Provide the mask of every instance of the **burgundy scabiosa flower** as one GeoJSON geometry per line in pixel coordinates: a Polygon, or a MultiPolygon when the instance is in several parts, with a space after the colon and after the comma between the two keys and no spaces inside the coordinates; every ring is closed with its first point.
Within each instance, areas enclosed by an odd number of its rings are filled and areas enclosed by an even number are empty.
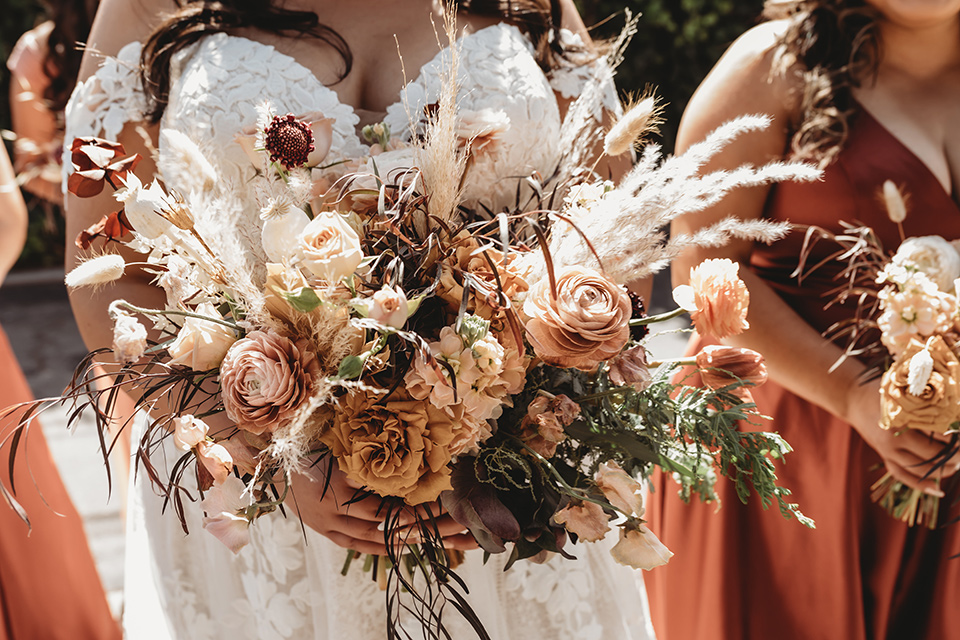
{"type": "Polygon", "coordinates": [[[275,116],[264,131],[265,148],[269,152],[271,161],[279,163],[289,170],[303,165],[307,163],[309,155],[315,148],[313,133],[307,124],[296,119],[292,113],[284,116],[275,116]]]}

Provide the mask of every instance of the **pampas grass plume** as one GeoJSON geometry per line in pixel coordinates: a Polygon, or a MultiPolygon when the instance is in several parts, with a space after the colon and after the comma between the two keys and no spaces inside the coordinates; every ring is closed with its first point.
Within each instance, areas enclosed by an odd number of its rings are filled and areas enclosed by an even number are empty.
{"type": "Polygon", "coordinates": [[[882,191],[883,199],[885,203],[889,218],[893,222],[899,224],[903,222],[907,214],[906,205],[904,198],[896,184],[890,180],[886,180],[883,184],[882,191]]]}
{"type": "Polygon", "coordinates": [[[84,261],[65,276],[65,284],[70,290],[82,287],[99,287],[114,281],[123,276],[125,268],[125,261],[119,254],[105,254],[84,261]]]}
{"type": "Polygon", "coordinates": [[[641,100],[624,114],[605,136],[604,143],[604,153],[609,156],[618,156],[631,150],[635,142],[642,137],[644,133],[656,126],[658,111],[656,100],[652,95],[641,100]]]}

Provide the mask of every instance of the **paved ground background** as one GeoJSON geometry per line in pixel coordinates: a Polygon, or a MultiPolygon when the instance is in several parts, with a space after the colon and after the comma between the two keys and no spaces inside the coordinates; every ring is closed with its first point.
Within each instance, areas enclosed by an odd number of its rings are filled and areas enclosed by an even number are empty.
{"type": "MultiPolygon", "coordinates": [[[[75,366],[86,353],[77,330],[62,281],[62,274],[55,271],[13,273],[0,291],[0,323],[8,335],[36,397],[58,396],[70,379],[75,366]]],[[[79,424],[72,434],[66,428],[66,408],[56,407],[43,415],[43,429],[69,492],[84,520],[89,541],[114,611],[119,612],[122,606],[124,543],[120,506],[123,498],[122,488],[114,487],[113,495],[109,497],[106,473],[98,450],[99,444],[92,421],[79,424]]],[[[663,326],[663,333],[652,340],[650,348],[659,359],[680,356],[686,340],[685,321],[675,320],[663,326]]],[[[665,305],[672,305],[668,275],[656,279],[653,314],[663,310],[665,305]]]]}

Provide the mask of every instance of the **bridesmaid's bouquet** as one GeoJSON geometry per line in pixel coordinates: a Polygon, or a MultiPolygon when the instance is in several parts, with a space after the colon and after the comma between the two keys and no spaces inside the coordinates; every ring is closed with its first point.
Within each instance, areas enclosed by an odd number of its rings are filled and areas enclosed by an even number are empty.
{"type": "MultiPolygon", "coordinates": [[[[570,108],[563,134],[568,155],[552,174],[519,177],[515,207],[492,211],[475,194],[477,158],[503,143],[502,113],[459,113],[453,90],[423,113],[412,142],[397,141],[383,123],[363,129],[370,149],[365,156],[326,165],[331,123],[320,114],[275,114],[265,105],[258,124],[237,134],[259,171],[256,201],[263,228],[240,231],[259,235],[260,256],[232,248],[215,226],[198,224],[196,212],[251,205],[210,194],[230,192],[192,140],[174,130],[160,133],[181,167],[208,187],[184,194],[140,182],[132,172],[138,160],[116,143],[95,139],[73,140],[70,192],[89,197],[111,186],[121,206],[76,240],[84,247],[124,245],[89,258],[67,276],[68,287],[105,286],[135,268],[152,275],[161,303],[146,306],[119,299],[110,304],[114,345],[87,355],[62,399],[76,403],[73,419],[90,410],[105,434],[118,392],[130,394],[151,419],[138,446],[138,462],[183,520],[183,500],[195,500],[183,478],[195,477],[206,529],[238,553],[259,517],[285,507],[292,472],[316,465],[320,477],[336,466],[358,488],[350,500],[375,500],[380,506],[389,556],[371,561],[389,591],[405,589],[466,606],[434,520],[444,511],[469,530],[486,553],[509,553],[509,561],[568,553],[573,543],[598,541],[614,526],[620,535],[612,554],[623,564],[650,570],[672,555],[644,525],[639,479],[661,466],[681,483],[683,493],[710,499],[717,476],[731,478],[744,501],[754,491],[763,504],[812,526],[777,484],[773,462],[791,450],[775,433],[740,432],[736,424],[760,419],[746,389],[764,378],[758,353],[717,349],[696,358],[710,386],[698,389],[671,380],[681,362],[657,362],[646,349],[651,326],[686,312],[683,308],[653,318],[626,285],[664,268],[673,256],[693,245],[719,245],[731,237],[772,241],[787,231],[784,225],[726,220],[693,236],[666,238],[663,229],[674,217],[715,204],[733,188],[817,175],[805,165],[780,164],[698,176],[705,163],[734,137],[767,125],[766,118],[744,118],[726,125],[682,156],[663,160],[653,144],[617,186],[593,172],[594,157],[628,154],[657,116],[653,98],[633,106],[606,135],[591,127],[589,90],[570,108]],[[165,440],[181,453],[169,476],[160,469],[165,440]]],[[[681,292],[685,308],[713,335],[737,334],[745,325],[748,295],[731,262],[712,261],[699,268],[692,287],[681,292]]]]}
{"type": "MultiPolygon", "coordinates": [[[[819,234],[833,239],[842,246],[834,257],[848,263],[844,273],[849,285],[840,294],[839,298],[856,297],[858,304],[856,317],[833,329],[833,333],[849,335],[847,354],[872,361],[874,375],[881,375],[881,427],[899,433],[912,429],[932,434],[953,436],[934,460],[933,474],[957,452],[957,434],[960,429],[960,335],[958,300],[960,293],[960,243],[938,236],[904,237],[901,226],[901,244],[891,256],[870,228],[846,225],[844,234],[834,235],[818,229],[810,229],[808,240],[819,234]]],[[[896,518],[911,525],[924,524],[932,529],[938,525],[939,498],[904,485],[887,472],[873,486],[872,498],[896,518]]],[[[882,189],[884,201],[892,221],[900,225],[907,214],[905,199],[893,181],[886,181],[882,189]]]]}

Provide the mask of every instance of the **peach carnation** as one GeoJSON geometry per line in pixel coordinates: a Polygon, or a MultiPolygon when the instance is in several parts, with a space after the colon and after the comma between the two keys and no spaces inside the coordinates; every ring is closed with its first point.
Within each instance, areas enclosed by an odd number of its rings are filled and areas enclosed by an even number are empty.
{"type": "Polygon", "coordinates": [[[681,306],[688,310],[698,332],[702,335],[709,335],[721,339],[742,333],[750,327],[746,319],[749,305],[749,293],[745,284],[738,276],[739,264],[728,259],[707,259],[691,270],[689,284],[677,287],[674,292],[674,297],[681,306]]]}
{"type": "Polygon", "coordinates": [[[588,268],[574,266],[565,268],[556,278],[556,296],[554,296],[548,279],[541,280],[524,303],[523,311],[529,319],[525,325],[528,338],[538,356],[549,364],[560,367],[572,367],[588,371],[594,369],[600,362],[617,355],[629,339],[629,322],[632,312],[631,301],[625,289],[596,271],[588,268]]]}
{"type": "Polygon", "coordinates": [[[308,348],[308,340],[302,339],[296,342],[270,331],[254,331],[232,345],[221,364],[222,399],[227,416],[241,428],[256,434],[275,431],[281,424],[288,421],[312,393],[315,379],[320,371],[316,354],[308,348]]]}

